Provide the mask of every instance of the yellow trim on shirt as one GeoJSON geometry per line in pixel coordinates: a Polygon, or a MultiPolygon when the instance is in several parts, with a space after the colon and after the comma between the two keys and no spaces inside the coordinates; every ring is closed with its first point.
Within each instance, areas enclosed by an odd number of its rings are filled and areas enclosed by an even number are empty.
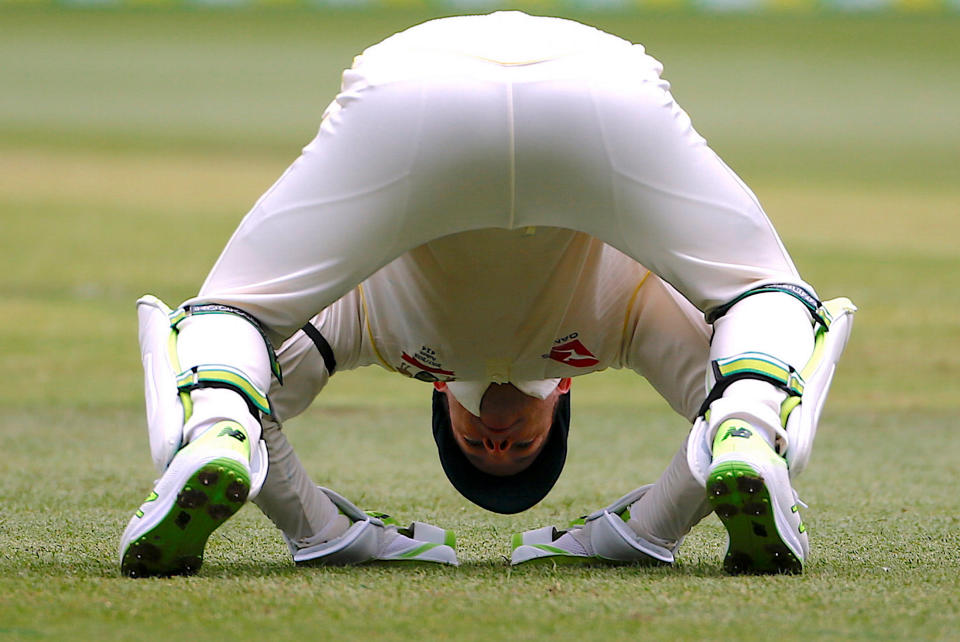
{"type": "Polygon", "coordinates": [[[392,372],[396,372],[396,369],[389,364],[383,357],[378,347],[373,335],[369,320],[369,315],[364,291],[361,284],[357,286],[360,295],[362,310],[364,318],[364,322],[371,345],[375,354],[385,368],[392,372]]]}
{"type": "Polygon", "coordinates": [[[622,337],[622,344],[628,342],[627,332],[631,313],[634,303],[640,290],[646,281],[651,276],[651,271],[648,269],[631,295],[626,308],[621,335],[622,337]]]}

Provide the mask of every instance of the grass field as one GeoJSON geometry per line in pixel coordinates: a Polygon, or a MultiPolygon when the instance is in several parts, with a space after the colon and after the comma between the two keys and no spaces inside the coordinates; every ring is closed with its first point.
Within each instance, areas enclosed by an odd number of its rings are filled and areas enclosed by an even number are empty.
{"type": "Polygon", "coordinates": [[[756,191],[803,272],[825,297],[849,295],[862,309],[825,414],[812,464],[798,483],[814,550],[803,577],[726,577],[721,570],[724,530],[711,516],[686,539],[675,568],[509,569],[509,534],[577,516],[658,475],[687,429],[637,377],[615,371],[577,381],[570,456],[564,475],[547,501],[516,517],[495,516],[466,504],[443,478],[429,432],[424,386],[370,369],[338,376],[313,409],[289,425],[289,434],[314,476],[368,507],[443,525],[458,532],[462,566],[456,570],[402,568],[294,569],[273,526],[252,506],[212,536],[203,570],[194,578],[134,581],[119,577],[115,552],[122,529],[153,480],[143,418],[134,300],[147,291],[174,303],[194,293],[238,219],[310,138],[344,68],[359,49],[428,16],[407,13],[0,10],[0,390],[0,639],[260,639],[601,639],[960,640],[960,442],[956,437],[960,368],[960,19],[943,17],[597,15],[592,23],[647,44],[702,133],[756,191]]]}

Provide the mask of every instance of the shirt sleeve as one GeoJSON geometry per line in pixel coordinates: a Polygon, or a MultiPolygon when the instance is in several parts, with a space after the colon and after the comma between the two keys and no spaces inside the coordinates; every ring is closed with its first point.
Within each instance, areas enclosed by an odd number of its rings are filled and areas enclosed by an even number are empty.
{"type": "MultiPolygon", "coordinates": [[[[305,410],[328,382],[330,375],[322,355],[309,335],[301,329],[285,341],[277,352],[278,361],[283,375],[283,386],[274,379],[269,394],[275,417],[281,422],[287,421],[305,410]]],[[[322,313],[309,322],[314,327],[318,326],[322,313]]]]}
{"type": "Polygon", "coordinates": [[[283,377],[283,385],[274,378],[269,394],[276,421],[282,422],[298,415],[310,406],[335,372],[353,369],[367,363],[362,359],[361,348],[363,335],[358,294],[356,289],[308,321],[310,331],[298,330],[277,349],[277,356],[283,377]]]}

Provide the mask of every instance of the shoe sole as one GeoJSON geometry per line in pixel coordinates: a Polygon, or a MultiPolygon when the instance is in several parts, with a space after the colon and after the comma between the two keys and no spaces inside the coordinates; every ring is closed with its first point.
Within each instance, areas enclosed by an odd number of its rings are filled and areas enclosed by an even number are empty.
{"type": "Polygon", "coordinates": [[[134,578],[160,576],[191,575],[196,573],[202,565],[203,551],[210,535],[242,507],[250,492],[250,475],[241,463],[228,458],[218,458],[203,465],[194,472],[180,490],[171,509],[155,526],[131,542],[122,556],[121,571],[123,575],[134,578]]]}
{"type": "Polygon", "coordinates": [[[719,464],[710,474],[707,483],[707,499],[725,527],[729,537],[729,545],[724,561],[724,569],[731,574],[800,574],[803,569],[803,562],[784,542],[779,533],[770,494],[762,475],[746,463],[733,461],[719,464]]]}

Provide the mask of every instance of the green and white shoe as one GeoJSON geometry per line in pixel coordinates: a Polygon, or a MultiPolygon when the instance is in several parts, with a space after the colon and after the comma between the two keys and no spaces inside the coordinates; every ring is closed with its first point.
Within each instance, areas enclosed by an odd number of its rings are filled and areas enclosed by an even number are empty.
{"type": "Polygon", "coordinates": [[[713,444],[713,459],[706,482],[707,499],[728,532],[728,547],[724,562],[725,569],[732,574],[801,573],[809,550],[806,529],[799,515],[800,503],[791,485],[786,461],[774,451],[750,423],[742,419],[730,418],[719,425],[713,444]]]}
{"type": "Polygon", "coordinates": [[[343,534],[331,540],[311,545],[299,544],[284,536],[294,561],[298,565],[335,566],[352,565],[376,561],[434,563],[458,566],[455,533],[423,522],[412,522],[409,526],[401,528],[397,522],[384,513],[363,511],[343,496],[329,489],[320,487],[321,491],[329,497],[343,515],[347,516],[352,524],[343,534]]]}
{"type": "Polygon", "coordinates": [[[130,520],[121,539],[120,550],[121,574],[132,577],[187,575],[196,573],[201,566],[205,545],[211,533],[238,511],[247,499],[251,489],[250,458],[251,448],[247,433],[239,423],[222,420],[178,452],[145,501],[130,520]]]}
{"type": "Polygon", "coordinates": [[[629,507],[647,492],[652,485],[646,485],[627,494],[610,505],[591,514],[573,521],[566,531],[549,526],[514,534],[512,538],[511,565],[541,562],[564,564],[583,564],[598,563],[657,565],[670,564],[674,561],[673,551],[639,537],[629,526],[629,507]]]}

